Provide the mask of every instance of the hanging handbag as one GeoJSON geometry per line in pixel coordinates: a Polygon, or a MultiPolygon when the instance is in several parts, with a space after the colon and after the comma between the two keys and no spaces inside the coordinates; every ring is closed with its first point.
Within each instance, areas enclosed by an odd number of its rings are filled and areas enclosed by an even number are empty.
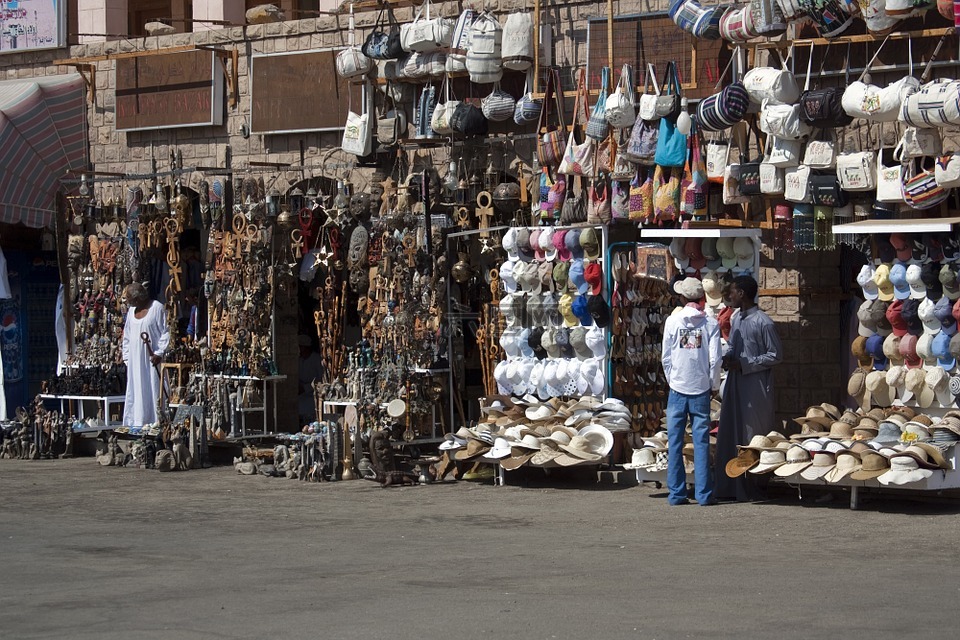
{"type": "Polygon", "coordinates": [[[613,180],[611,184],[610,193],[610,211],[611,219],[616,220],[628,219],[630,216],[630,189],[629,184],[618,180],[613,180]]]}
{"type": "Polygon", "coordinates": [[[653,172],[648,169],[643,179],[639,171],[630,182],[630,219],[639,223],[645,223],[650,221],[653,217],[653,172]]]}
{"type": "Polygon", "coordinates": [[[839,207],[845,206],[849,200],[846,191],[842,189],[835,174],[819,174],[810,176],[810,195],[812,203],[816,206],[839,207]]]}
{"type": "Polygon", "coordinates": [[[952,189],[960,186],[960,156],[953,152],[938,157],[935,168],[935,178],[938,185],[945,189],[952,189]]]}
{"type": "Polygon", "coordinates": [[[800,165],[800,158],[802,143],[796,140],[786,140],[772,136],[768,136],[768,149],[766,162],[776,167],[783,168],[800,165]]]}
{"type": "Polygon", "coordinates": [[[466,67],[472,83],[481,84],[497,82],[501,80],[503,73],[501,53],[502,49],[502,29],[496,17],[487,11],[477,17],[471,28],[469,46],[466,56],[466,67]]]}
{"type": "Polygon", "coordinates": [[[741,163],[747,159],[747,150],[749,142],[746,124],[740,123],[731,130],[731,141],[736,143],[738,151],[738,163],[730,162],[729,153],[733,144],[727,146],[727,156],[725,163],[722,196],[722,201],[724,205],[744,204],[750,202],[750,196],[743,194],[740,187],[741,175],[741,163]]]}
{"type": "Polygon", "coordinates": [[[611,170],[610,175],[611,179],[616,180],[630,180],[636,175],[637,169],[637,165],[624,153],[626,142],[620,140],[616,146],[616,151],[614,159],[614,164],[611,170]]]}
{"type": "MultiPolygon", "coordinates": [[[[372,138],[371,117],[367,98],[362,101],[361,114],[349,110],[345,124],[341,147],[344,152],[352,154],[358,157],[364,157],[370,154],[372,150],[372,138]]],[[[371,90],[368,86],[365,95],[373,95],[371,90]]]]}
{"type": "Polygon", "coordinates": [[[675,63],[671,61],[668,64],[661,90],[656,100],[656,116],[660,118],[666,118],[674,121],[680,113],[681,107],[681,88],[675,63]]]}
{"type": "Polygon", "coordinates": [[[503,29],[502,44],[502,62],[505,69],[517,71],[524,71],[532,67],[534,59],[534,32],[533,15],[529,12],[512,12],[507,18],[503,29]]]}
{"type": "Polygon", "coordinates": [[[611,217],[610,188],[605,178],[601,178],[593,181],[589,191],[590,195],[589,199],[587,223],[591,225],[609,224],[611,217]]]}
{"type": "Polygon", "coordinates": [[[636,120],[636,111],[634,105],[634,91],[631,79],[632,71],[628,64],[624,64],[616,87],[606,100],[605,118],[612,127],[620,129],[632,126],[636,120]]]}
{"type": "Polygon", "coordinates": [[[436,88],[432,85],[426,85],[421,92],[416,109],[414,114],[415,138],[420,139],[427,139],[435,137],[431,124],[433,115],[437,106],[436,88]]]}
{"type": "MultiPolygon", "coordinates": [[[[695,119],[700,130],[711,132],[722,131],[741,121],[746,114],[750,104],[749,96],[744,86],[734,77],[731,83],[718,92],[698,102],[696,109],[695,119]]],[[[733,64],[736,54],[734,54],[721,74],[715,87],[716,92],[719,88],[726,74],[733,64]]]]}
{"type": "Polygon", "coordinates": [[[673,169],[669,178],[664,180],[664,168],[658,165],[655,170],[654,179],[654,220],[659,223],[670,222],[678,217],[680,206],[680,188],[679,169],[673,169]]]}
{"type": "MultiPolygon", "coordinates": [[[[801,120],[815,128],[827,128],[844,127],[850,124],[853,119],[843,110],[842,101],[843,89],[838,87],[830,87],[810,90],[810,83],[811,71],[813,56],[813,46],[811,45],[808,56],[807,71],[804,85],[804,89],[799,98],[801,120]]],[[[828,44],[823,56],[820,71],[817,77],[822,77],[825,64],[830,45],[828,44]]],[[[845,69],[849,67],[849,44],[847,54],[845,69]]]]}
{"type": "Polygon", "coordinates": [[[960,81],[943,79],[927,82],[932,70],[932,66],[946,38],[946,33],[939,41],[929,59],[919,81],[921,86],[904,100],[900,112],[899,120],[911,126],[922,128],[945,127],[953,125],[960,125],[960,81]]]}
{"type": "MultiPolygon", "coordinates": [[[[752,103],[759,106],[766,102],[770,104],[782,104],[789,105],[793,104],[798,100],[800,93],[794,74],[787,69],[787,62],[792,54],[792,48],[786,59],[781,58],[781,69],[770,67],[757,67],[746,72],[743,78],[742,82],[747,91],[752,103]]],[[[780,52],[775,52],[778,56],[780,52]]]]}
{"type": "Polygon", "coordinates": [[[787,23],[782,11],[776,0],[751,0],[749,7],[754,28],[758,35],[768,38],[776,37],[785,33],[787,28],[787,23]]]}
{"type": "Polygon", "coordinates": [[[397,60],[403,53],[400,35],[400,26],[397,22],[389,4],[385,4],[381,10],[373,29],[367,37],[362,47],[362,52],[368,57],[375,60],[397,60]],[[382,22],[385,12],[387,16],[387,23],[382,22]]]}
{"type": "Polygon", "coordinates": [[[760,159],[749,161],[744,155],[739,165],[739,178],[738,187],[741,195],[746,196],[754,196],[761,195],[760,176],[760,167],[762,163],[760,159]]]}
{"type": "Polygon", "coordinates": [[[924,157],[936,157],[942,154],[942,140],[938,129],[921,129],[913,127],[907,127],[894,151],[894,158],[901,162],[924,157]]]}
{"type": "Polygon", "coordinates": [[[431,120],[431,127],[434,133],[440,135],[450,135],[453,131],[451,120],[460,102],[456,100],[451,100],[450,81],[449,77],[445,77],[443,83],[443,101],[438,104],[433,113],[431,120]]]}
{"type": "Polygon", "coordinates": [[[466,136],[483,136],[488,134],[488,121],[483,115],[481,109],[472,104],[465,102],[460,102],[456,107],[452,115],[450,116],[449,106],[447,110],[450,125],[453,131],[460,133],[466,136]]]}
{"type": "Polygon", "coordinates": [[[800,5],[798,0],[776,0],[786,22],[792,22],[806,18],[805,10],[800,5]]]}
{"type": "Polygon", "coordinates": [[[754,15],[750,10],[749,4],[740,7],[731,9],[724,13],[720,20],[719,27],[720,36],[725,40],[734,43],[744,43],[760,35],[754,23],[754,15]]]}
{"type": "Polygon", "coordinates": [[[708,181],[720,184],[723,183],[725,169],[729,155],[729,143],[725,141],[709,141],[706,146],[706,169],[708,181]]]}
{"type": "Polygon", "coordinates": [[[681,184],[681,197],[683,213],[690,215],[697,215],[704,214],[707,206],[707,196],[708,182],[705,162],[702,151],[703,143],[699,129],[694,125],[688,139],[689,143],[688,162],[685,167],[684,178],[681,184]]]}
{"type": "Polygon", "coordinates": [[[615,146],[612,142],[612,134],[596,145],[595,160],[594,166],[596,174],[604,174],[609,176],[612,168],[612,160],[611,156],[615,146]]]}
{"type": "Polygon", "coordinates": [[[679,132],[676,124],[667,118],[661,118],[657,139],[655,158],[655,164],[664,167],[681,167],[685,164],[687,153],[687,136],[679,132]]]}
{"type": "Polygon", "coordinates": [[[831,170],[836,168],[836,134],[831,130],[821,129],[818,134],[814,139],[807,141],[805,153],[803,157],[803,164],[814,169],[824,169],[831,170]]]}
{"type": "Polygon", "coordinates": [[[760,192],[765,195],[782,195],[784,188],[784,178],[783,169],[775,164],[771,163],[771,153],[773,146],[773,137],[768,135],[765,146],[764,157],[759,168],[759,174],[760,192]]]}
{"type": "Polygon", "coordinates": [[[422,52],[433,51],[450,46],[455,24],[452,20],[440,17],[431,17],[431,0],[424,0],[423,4],[419,7],[412,22],[401,26],[400,33],[402,47],[404,51],[413,52],[422,52]]]}
{"type": "Polygon", "coordinates": [[[356,36],[353,7],[351,3],[349,16],[348,37],[348,47],[337,54],[335,61],[335,65],[338,75],[344,78],[349,78],[361,76],[368,74],[374,65],[372,60],[362,52],[361,47],[356,45],[356,36]]]}
{"type": "Polygon", "coordinates": [[[514,123],[521,126],[528,124],[538,122],[543,106],[542,100],[535,98],[529,90],[528,79],[524,88],[524,92],[520,99],[516,101],[513,117],[514,123]]]}
{"type": "Polygon", "coordinates": [[[812,133],[812,127],[801,119],[800,113],[801,109],[800,105],[787,105],[764,103],[760,113],[759,127],[764,133],[788,140],[799,140],[808,136],[812,133]]]}
{"type": "Polygon", "coordinates": [[[563,117],[563,105],[559,95],[554,91],[561,91],[558,69],[553,69],[547,76],[547,82],[544,99],[538,122],[538,160],[541,166],[549,167],[558,165],[563,158],[567,133],[563,117]],[[550,106],[551,97],[553,98],[557,113],[559,125],[552,128],[549,126],[550,106]]]}
{"type": "Polygon", "coordinates": [[[632,129],[630,137],[623,152],[626,158],[641,165],[650,166],[655,164],[659,131],[658,125],[642,119],[638,116],[637,122],[632,129]]]}
{"type": "MultiPolygon", "coordinates": [[[[840,153],[837,157],[836,174],[840,185],[844,190],[853,192],[870,191],[876,189],[876,179],[877,175],[876,156],[872,151],[860,151],[858,152],[840,153]]],[[[864,146],[860,139],[860,148],[864,146]]]]}
{"type": "Polygon", "coordinates": [[[905,203],[912,208],[922,210],[930,209],[938,206],[949,197],[949,190],[942,187],[936,182],[935,170],[922,167],[923,160],[918,159],[909,161],[904,172],[903,193],[905,203]]]}
{"type": "Polygon", "coordinates": [[[380,145],[387,147],[393,146],[397,144],[401,137],[405,136],[407,129],[407,123],[406,114],[403,109],[398,109],[395,103],[392,104],[393,108],[388,110],[386,98],[384,101],[384,112],[378,116],[377,123],[377,139],[380,145]]]}
{"type": "Polygon", "coordinates": [[[803,204],[811,202],[810,189],[810,185],[811,169],[803,164],[799,166],[785,169],[784,176],[784,199],[790,202],[803,204]]]}
{"type": "Polygon", "coordinates": [[[490,94],[481,100],[481,105],[484,116],[489,120],[498,122],[509,120],[513,115],[515,110],[516,102],[512,96],[501,88],[499,82],[496,82],[490,94]]]}
{"type": "Polygon", "coordinates": [[[846,113],[853,118],[861,118],[874,122],[893,122],[897,120],[905,100],[919,89],[920,83],[913,75],[912,39],[908,39],[908,52],[909,70],[907,75],[883,88],[863,81],[887,40],[885,38],[856,81],[850,84],[843,93],[842,105],[846,113]]]}
{"type": "Polygon", "coordinates": [[[853,22],[853,17],[840,0],[799,0],[799,3],[824,38],[833,38],[838,36],[848,29],[853,22]]]}
{"type": "Polygon", "coordinates": [[[903,165],[898,162],[890,167],[883,162],[883,148],[877,152],[877,189],[876,200],[885,203],[904,203],[903,188],[903,165]]]}
{"type": "MultiPolygon", "coordinates": [[[[606,108],[607,89],[609,81],[609,67],[603,67],[601,73],[601,85],[599,95],[586,125],[585,132],[586,136],[595,140],[600,141],[606,138],[610,130],[610,126],[605,114],[606,108]]],[[[585,92],[585,100],[589,93],[585,92]]]]}
{"type": "Polygon", "coordinates": [[[648,63],[645,78],[644,92],[640,97],[638,101],[637,112],[638,119],[649,121],[654,121],[660,117],[657,113],[657,101],[661,94],[660,88],[656,76],[656,71],[653,65],[648,63]],[[653,93],[648,92],[651,87],[655,90],[653,93]]]}
{"type": "Polygon", "coordinates": [[[575,178],[575,188],[568,189],[562,208],[560,220],[561,224],[566,225],[571,225],[586,222],[587,218],[587,205],[585,200],[586,194],[584,194],[581,183],[581,179],[579,176],[575,178]]]}
{"type": "Polygon", "coordinates": [[[466,54],[470,44],[470,35],[472,27],[478,16],[478,11],[468,8],[462,11],[453,29],[450,48],[446,60],[445,69],[448,74],[458,74],[466,72],[466,54]]]}
{"type": "Polygon", "coordinates": [[[576,144],[576,131],[581,112],[586,116],[586,102],[585,71],[581,68],[578,72],[577,89],[573,107],[574,111],[573,118],[562,160],[557,172],[561,174],[588,177],[594,176],[595,171],[594,165],[596,142],[592,139],[585,136],[583,144],[576,144]]]}

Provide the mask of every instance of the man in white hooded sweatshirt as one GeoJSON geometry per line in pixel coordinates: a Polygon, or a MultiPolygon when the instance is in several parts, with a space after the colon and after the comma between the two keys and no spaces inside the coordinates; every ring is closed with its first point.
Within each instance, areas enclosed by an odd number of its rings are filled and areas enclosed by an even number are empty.
{"type": "Polygon", "coordinates": [[[667,478],[669,505],[688,504],[686,477],[682,454],[687,417],[691,420],[695,468],[695,498],[700,505],[715,504],[713,493],[714,481],[709,457],[710,406],[711,392],[720,388],[721,342],[719,326],[715,319],[705,314],[703,304],[704,293],[701,282],[697,278],[688,277],[675,283],[674,289],[684,304],[666,320],[663,331],[662,354],[662,365],[670,388],[667,409],[668,443],[669,448],[667,478]]]}

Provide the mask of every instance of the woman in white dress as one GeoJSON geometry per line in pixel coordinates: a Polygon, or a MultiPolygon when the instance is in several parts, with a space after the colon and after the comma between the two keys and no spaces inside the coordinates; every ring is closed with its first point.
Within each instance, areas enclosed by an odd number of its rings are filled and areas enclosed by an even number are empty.
{"type": "Polygon", "coordinates": [[[157,368],[169,344],[170,337],[167,325],[165,308],[162,304],[150,298],[145,287],[135,282],[126,288],[124,295],[129,306],[125,321],[122,346],[123,359],[127,367],[127,381],[123,425],[139,427],[157,421],[157,400],[160,394],[160,378],[157,368]],[[140,336],[145,332],[151,342],[149,347],[140,336]]]}

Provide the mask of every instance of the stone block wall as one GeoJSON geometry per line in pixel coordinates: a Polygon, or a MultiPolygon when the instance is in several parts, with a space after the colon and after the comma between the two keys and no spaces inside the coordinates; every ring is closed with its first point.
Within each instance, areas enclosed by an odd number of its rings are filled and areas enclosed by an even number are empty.
{"type": "Polygon", "coordinates": [[[760,296],[759,307],[775,321],[783,347],[783,362],[774,369],[775,389],[778,419],[787,420],[789,429],[796,430],[796,425],[790,419],[804,414],[806,407],[824,402],[840,405],[846,392],[842,374],[842,355],[850,346],[842,343],[843,337],[841,314],[839,251],[773,251],[773,231],[765,231],[757,279],[760,288],[771,294],[760,296]],[[773,290],[787,290],[784,295],[777,295],[773,290]],[[800,295],[789,292],[799,290],[800,295]]]}

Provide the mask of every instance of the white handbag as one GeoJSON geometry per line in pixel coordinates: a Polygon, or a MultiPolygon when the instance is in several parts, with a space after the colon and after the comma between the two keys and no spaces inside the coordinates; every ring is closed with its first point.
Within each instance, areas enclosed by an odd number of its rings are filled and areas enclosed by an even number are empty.
{"type": "Polygon", "coordinates": [[[634,105],[634,93],[630,79],[632,75],[631,67],[624,63],[618,83],[612,93],[606,99],[605,117],[612,127],[620,129],[632,126],[636,120],[636,113],[634,105]]]}
{"type": "Polygon", "coordinates": [[[803,164],[813,169],[822,169],[831,170],[836,168],[836,134],[832,131],[821,130],[820,135],[815,139],[807,141],[805,153],[803,159],[803,164]]]}
{"type": "Polygon", "coordinates": [[[433,112],[430,123],[431,128],[435,134],[448,135],[453,132],[451,121],[454,113],[460,101],[450,100],[450,84],[449,77],[445,77],[443,84],[443,101],[438,103],[433,112]]]}
{"type": "MultiPolygon", "coordinates": [[[[770,67],[759,67],[749,70],[743,77],[742,82],[748,93],[752,102],[760,106],[764,103],[789,105],[794,103],[799,99],[800,91],[793,73],[787,69],[786,60],[781,59],[781,69],[770,67]]],[[[787,59],[792,55],[792,50],[787,59]]]]}
{"type": "MultiPolygon", "coordinates": [[[[370,111],[368,104],[368,98],[364,98],[362,104],[362,113],[358,114],[350,110],[347,116],[343,134],[341,147],[343,151],[360,157],[368,156],[372,150],[372,133],[370,111]]],[[[373,96],[372,88],[368,86],[365,91],[365,95],[373,96]]]]}
{"type": "Polygon", "coordinates": [[[784,199],[794,203],[811,203],[810,188],[810,181],[811,169],[803,165],[796,167],[792,167],[784,170],[784,199]]]}
{"type": "Polygon", "coordinates": [[[841,101],[844,111],[853,118],[861,118],[874,122],[893,122],[897,120],[905,100],[919,88],[920,82],[913,75],[912,40],[908,42],[909,74],[883,88],[870,84],[865,84],[863,80],[886,41],[885,39],[867,65],[858,80],[850,84],[844,92],[841,101]]]}
{"type": "Polygon", "coordinates": [[[888,166],[883,163],[882,155],[883,151],[882,148],[877,154],[877,192],[876,197],[877,201],[885,203],[904,203],[902,187],[903,183],[903,166],[898,163],[892,166],[888,166]]]}
{"type": "Polygon", "coordinates": [[[656,109],[657,107],[657,100],[661,94],[660,88],[656,76],[656,72],[653,64],[648,64],[645,81],[644,92],[640,97],[638,103],[638,117],[643,120],[648,121],[653,121],[659,119],[656,109]],[[648,90],[652,86],[655,93],[649,93],[648,90]]]}
{"type": "Polygon", "coordinates": [[[336,70],[341,77],[348,78],[360,76],[368,74],[373,67],[373,61],[362,52],[360,47],[356,45],[355,32],[355,25],[352,3],[350,7],[348,34],[348,47],[337,54],[335,62],[336,70]]]}
{"type": "Polygon", "coordinates": [[[724,171],[726,167],[729,154],[729,144],[725,142],[720,142],[712,141],[707,143],[706,148],[706,167],[708,180],[715,181],[722,181],[724,177],[724,171]]]}
{"type": "Polygon", "coordinates": [[[779,168],[785,168],[799,165],[802,143],[797,140],[786,140],[773,136],[768,136],[768,146],[767,163],[779,168]]]}
{"type": "Polygon", "coordinates": [[[856,192],[874,190],[877,185],[877,170],[876,157],[872,151],[843,153],[837,156],[836,165],[837,177],[841,188],[846,191],[856,192]]]}
{"type": "Polygon", "coordinates": [[[414,16],[413,22],[402,25],[400,30],[401,46],[405,52],[424,52],[433,51],[450,46],[455,24],[451,19],[436,17],[431,17],[431,0],[425,0],[414,16]]]}
{"type": "Polygon", "coordinates": [[[741,195],[739,187],[740,175],[740,164],[731,164],[725,168],[724,172],[723,195],[723,205],[742,204],[750,202],[750,196],[741,195]]]}
{"type": "Polygon", "coordinates": [[[960,187],[960,156],[953,152],[938,157],[935,168],[935,178],[938,185],[944,188],[953,188],[960,187]]]}
{"type": "Polygon", "coordinates": [[[359,46],[351,46],[339,52],[336,57],[336,68],[338,75],[344,78],[350,78],[365,75],[373,68],[373,64],[370,58],[363,54],[359,46]]]}
{"type": "Polygon", "coordinates": [[[784,169],[775,166],[767,163],[762,163],[759,170],[761,194],[770,195],[780,195],[784,193],[784,169]]]}
{"type": "Polygon", "coordinates": [[[905,99],[900,110],[899,120],[911,126],[923,128],[942,127],[960,124],[960,81],[941,79],[925,84],[905,99]]]}
{"type": "Polygon", "coordinates": [[[760,130],[769,135],[788,140],[799,140],[808,136],[813,132],[810,126],[800,118],[800,105],[795,104],[791,105],[764,102],[760,113],[759,124],[760,130]]]}
{"type": "Polygon", "coordinates": [[[764,157],[759,167],[759,176],[761,193],[767,195],[781,195],[784,190],[784,172],[782,168],[772,163],[771,160],[776,141],[772,136],[768,136],[766,141],[764,157]]]}
{"type": "Polygon", "coordinates": [[[942,154],[942,142],[939,131],[935,129],[920,129],[913,127],[907,127],[894,151],[894,158],[900,162],[923,157],[935,157],[942,154]]]}

